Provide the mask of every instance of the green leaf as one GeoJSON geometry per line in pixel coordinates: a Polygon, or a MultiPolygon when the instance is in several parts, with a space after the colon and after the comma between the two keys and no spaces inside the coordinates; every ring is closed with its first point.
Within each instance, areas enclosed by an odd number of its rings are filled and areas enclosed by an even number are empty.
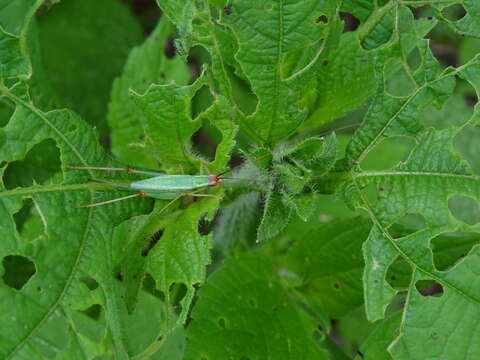
{"type": "Polygon", "coordinates": [[[358,354],[362,353],[355,358],[355,360],[362,360],[391,359],[390,355],[388,351],[389,346],[397,334],[398,329],[401,321],[401,312],[398,312],[393,315],[380,322],[361,345],[358,354]]]}
{"type": "Polygon", "coordinates": [[[363,260],[360,253],[362,243],[367,237],[372,224],[361,218],[353,218],[342,220],[337,220],[326,224],[318,225],[296,241],[293,246],[288,250],[287,265],[298,277],[295,287],[304,299],[308,301],[309,305],[319,313],[333,318],[337,318],[352,310],[363,303],[362,275],[363,269],[363,260]]]}
{"type": "Polygon", "coordinates": [[[307,109],[301,105],[302,96],[311,83],[311,71],[318,59],[318,55],[321,51],[321,46],[315,45],[328,33],[328,26],[321,23],[316,23],[316,19],[321,15],[333,16],[335,8],[334,2],[303,1],[305,2],[292,1],[268,4],[252,1],[233,1],[229,6],[228,14],[222,17],[222,21],[232,29],[238,42],[239,48],[235,56],[251,84],[252,88],[258,99],[258,103],[256,111],[246,119],[249,126],[267,143],[273,143],[287,136],[305,120],[307,113],[307,109]],[[303,69],[288,76],[284,72],[283,67],[284,57],[289,53],[307,48],[308,47],[317,47],[317,53],[303,69]],[[266,24],[260,28],[258,24],[266,24]],[[282,101],[288,97],[289,101],[282,101]],[[262,51],[253,51],[255,48],[262,51]]]}
{"type": "Polygon", "coordinates": [[[180,57],[169,58],[162,56],[168,37],[172,35],[174,31],[167,18],[162,17],[154,30],[144,44],[133,49],[130,54],[121,76],[115,80],[112,89],[107,118],[111,129],[112,152],[121,160],[139,167],[154,168],[158,166],[156,157],[148,152],[144,139],[146,135],[143,125],[146,121],[143,112],[139,110],[129,95],[129,88],[138,93],[144,93],[152,83],[163,84],[174,81],[179,85],[186,85],[190,76],[186,65],[180,57]]]}
{"type": "Polygon", "coordinates": [[[178,215],[170,225],[166,226],[159,242],[148,254],[147,270],[155,280],[157,289],[164,293],[166,305],[179,317],[175,324],[166,324],[167,331],[176,325],[182,325],[185,321],[191,305],[195,291],[195,287],[203,283],[206,277],[206,267],[210,262],[211,236],[201,236],[198,232],[198,221],[202,215],[213,210],[217,207],[217,201],[212,199],[206,199],[192,204],[178,215]],[[175,286],[182,285],[186,287],[185,294],[181,295],[180,301],[174,297],[175,286]]]}
{"type": "Polygon", "coordinates": [[[268,257],[257,253],[252,253],[227,261],[223,267],[210,276],[207,283],[199,292],[199,299],[192,313],[192,321],[187,331],[188,342],[185,359],[197,359],[203,357],[211,359],[222,359],[243,357],[254,360],[271,358],[280,359],[330,359],[329,355],[314,338],[315,335],[320,335],[314,323],[303,315],[302,310],[292,299],[282,284],[268,257]]]}
{"type": "Polygon", "coordinates": [[[257,231],[257,241],[260,242],[271,238],[279,234],[289,223],[292,211],[292,208],[285,203],[281,195],[270,189],[266,197],[263,215],[257,231]]]}
{"type": "Polygon", "coordinates": [[[103,136],[109,129],[105,119],[112,83],[115,77],[120,74],[130,50],[133,46],[141,42],[141,28],[124,3],[113,0],[108,0],[100,2],[93,0],[71,0],[60,2],[38,17],[38,31],[44,75],[61,101],[57,106],[66,106],[76,111],[91,124],[98,127],[103,136]]]}
{"type": "MultiPolygon", "coordinates": [[[[366,210],[372,219],[373,227],[363,250],[366,264],[364,276],[366,316],[372,321],[383,318],[386,308],[397,292],[386,280],[386,272],[398,256],[408,263],[412,271],[404,313],[398,337],[389,349],[395,359],[421,359],[438,356],[457,356],[459,350],[474,353],[479,351],[476,345],[467,343],[451,345],[448,339],[461,337],[464,332],[476,327],[480,301],[476,294],[475,278],[478,248],[474,247],[464,260],[448,271],[440,271],[435,267],[430,241],[441,234],[462,231],[478,231],[478,225],[471,225],[452,215],[448,202],[450,197],[457,194],[469,197],[476,201],[480,200],[480,183],[477,176],[473,174],[467,162],[459,157],[453,146],[453,139],[464,127],[450,127],[443,130],[423,129],[418,120],[418,111],[424,107],[425,102],[443,100],[453,86],[454,75],[459,75],[471,83],[478,92],[480,85],[478,78],[479,59],[474,59],[462,67],[440,72],[427,51],[424,61],[425,71],[420,78],[416,72],[416,79],[422,79],[412,96],[402,99],[385,98],[386,94],[380,93],[372,104],[363,126],[353,137],[351,145],[347,151],[347,158],[359,159],[377,145],[380,139],[400,134],[414,136],[417,143],[407,160],[399,163],[393,170],[367,172],[358,167],[352,174],[351,186],[345,187],[350,197],[354,196],[357,206],[366,210]],[[422,216],[427,227],[396,239],[392,231],[394,223],[408,213],[422,216]],[[423,280],[435,281],[443,289],[439,297],[422,295],[418,289],[423,280]],[[412,345],[421,342],[429,345],[421,348],[412,345]],[[371,190],[375,192],[375,197],[368,194],[371,190]],[[465,312],[471,312],[465,321],[465,312]]],[[[384,86],[379,82],[379,91],[384,86]]],[[[475,121],[475,114],[470,121],[475,121]]]]}

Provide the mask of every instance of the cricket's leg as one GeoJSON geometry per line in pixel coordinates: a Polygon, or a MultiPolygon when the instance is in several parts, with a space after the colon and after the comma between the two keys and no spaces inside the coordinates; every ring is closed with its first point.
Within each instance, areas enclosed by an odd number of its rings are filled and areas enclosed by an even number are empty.
{"type": "Polygon", "coordinates": [[[158,176],[165,175],[165,173],[148,171],[143,171],[130,168],[121,168],[99,167],[84,167],[72,166],[66,165],[65,167],[72,169],[79,170],[89,170],[110,171],[124,171],[128,173],[134,173],[148,175],[158,176]]]}
{"type": "Polygon", "coordinates": [[[221,200],[221,198],[215,195],[210,194],[194,193],[185,193],[181,195],[185,196],[200,197],[212,197],[218,199],[216,200],[221,200]]]}
{"type": "Polygon", "coordinates": [[[108,204],[124,200],[136,197],[143,197],[147,195],[144,193],[135,193],[137,194],[133,194],[118,198],[110,200],[97,203],[74,206],[77,208],[87,208],[99,206],[108,204]]]}

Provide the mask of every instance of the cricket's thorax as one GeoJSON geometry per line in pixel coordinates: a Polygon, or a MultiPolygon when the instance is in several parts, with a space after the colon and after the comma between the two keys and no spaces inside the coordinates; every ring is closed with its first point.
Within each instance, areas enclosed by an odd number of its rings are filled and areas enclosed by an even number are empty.
{"type": "Polygon", "coordinates": [[[164,175],[134,182],[130,184],[130,188],[149,192],[150,191],[189,191],[211,185],[212,179],[207,175],[199,175],[195,176],[189,175],[164,175]]]}

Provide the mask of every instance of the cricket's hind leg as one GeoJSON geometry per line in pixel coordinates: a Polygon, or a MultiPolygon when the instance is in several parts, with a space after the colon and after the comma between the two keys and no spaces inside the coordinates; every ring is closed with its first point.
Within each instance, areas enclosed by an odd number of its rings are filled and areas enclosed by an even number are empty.
{"type": "Polygon", "coordinates": [[[87,208],[99,206],[108,204],[124,200],[136,197],[144,197],[147,195],[144,193],[135,193],[137,194],[133,194],[118,198],[101,202],[97,203],[74,206],[77,208],[87,208]]]}

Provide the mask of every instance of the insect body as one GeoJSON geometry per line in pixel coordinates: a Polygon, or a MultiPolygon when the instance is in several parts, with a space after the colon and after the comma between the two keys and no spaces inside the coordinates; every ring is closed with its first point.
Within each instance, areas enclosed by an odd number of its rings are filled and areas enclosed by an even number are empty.
{"type": "Polygon", "coordinates": [[[219,185],[222,181],[221,175],[169,175],[161,173],[134,170],[129,168],[111,168],[89,167],[69,167],[78,170],[94,170],[117,171],[125,171],[131,173],[137,173],[147,175],[151,175],[153,177],[129,183],[116,183],[95,179],[91,179],[91,181],[111,186],[119,187],[139,192],[128,196],[93,204],[83,205],[79,207],[90,207],[102,205],[135,197],[149,196],[157,199],[168,200],[175,200],[180,197],[188,195],[195,196],[215,196],[208,194],[200,194],[196,192],[207,187],[219,185]]]}

